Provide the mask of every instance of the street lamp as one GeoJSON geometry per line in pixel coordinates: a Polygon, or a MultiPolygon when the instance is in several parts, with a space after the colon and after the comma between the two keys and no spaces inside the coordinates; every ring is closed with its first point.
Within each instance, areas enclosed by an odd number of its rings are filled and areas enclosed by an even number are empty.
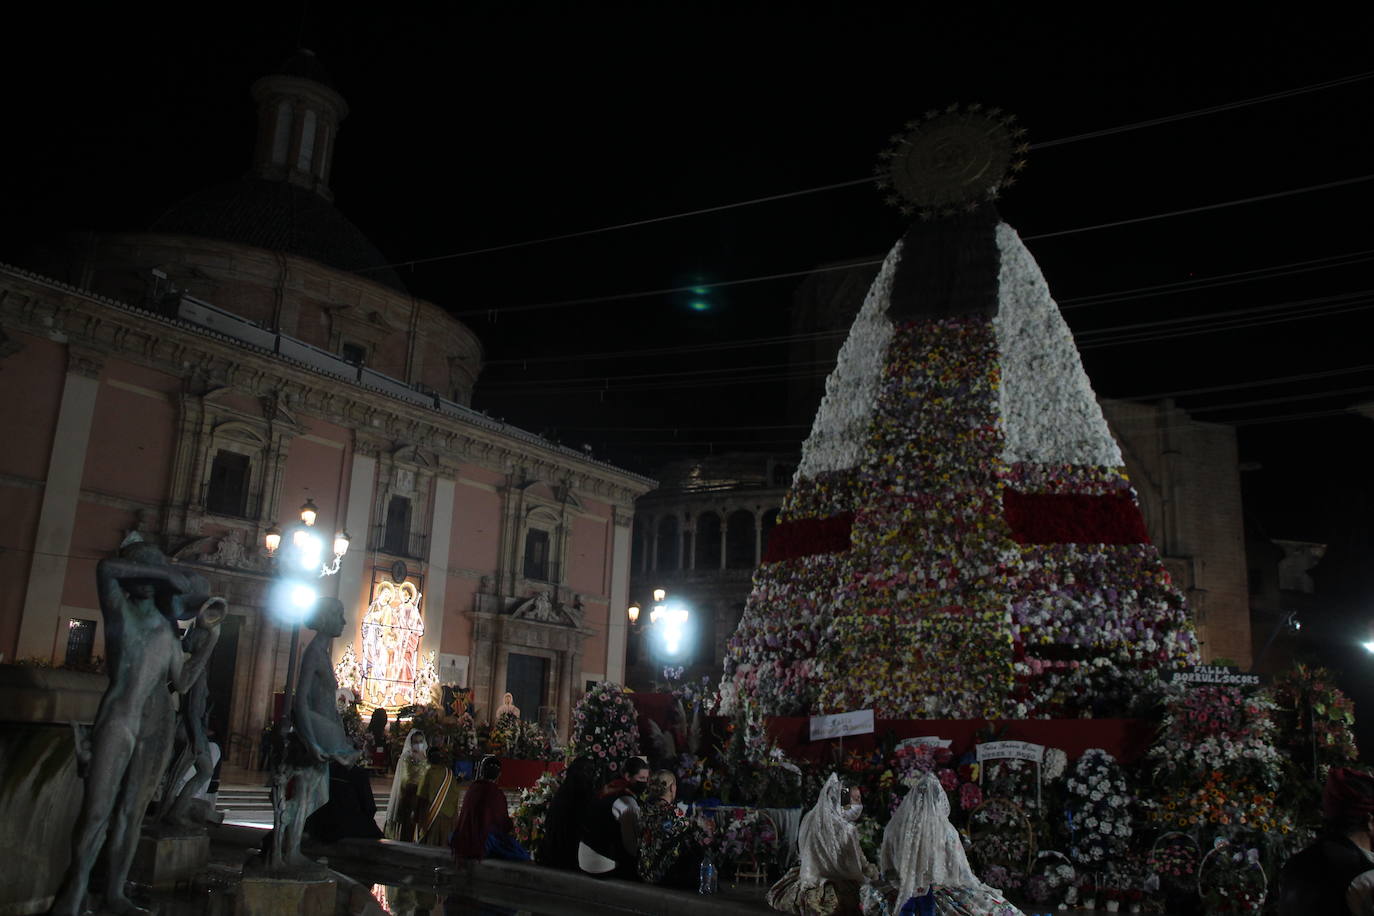
{"type": "Polygon", "coordinates": [[[280,616],[291,626],[291,637],[283,710],[283,738],[289,729],[295,681],[296,658],[298,650],[300,623],[320,599],[314,581],[337,573],[350,544],[350,537],[343,529],[335,534],[332,546],[333,558],[331,563],[323,563],[324,542],[314,528],[320,512],[312,499],[308,498],[299,510],[300,523],[288,526],[287,548],[282,549],[283,532],[275,523],[267,529],[263,538],[265,553],[273,562],[273,570],[279,582],[274,592],[272,603],[280,616]]]}
{"type": "MultiPolygon", "coordinates": [[[[677,655],[680,650],[685,628],[690,618],[690,611],[684,606],[667,604],[667,591],[659,587],[652,592],[654,602],[649,613],[649,624],[639,630],[643,636],[655,636],[661,641],[664,651],[669,655],[677,655]]],[[[636,602],[627,607],[627,615],[632,626],[638,623],[641,612],[641,606],[636,602]]]]}

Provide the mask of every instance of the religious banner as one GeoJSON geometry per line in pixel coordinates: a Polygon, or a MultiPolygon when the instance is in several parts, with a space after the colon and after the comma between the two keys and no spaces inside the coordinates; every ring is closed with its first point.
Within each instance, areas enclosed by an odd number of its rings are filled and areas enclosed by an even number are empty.
{"type": "Polygon", "coordinates": [[[848,735],[866,734],[874,732],[874,717],[872,709],[868,709],[839,714],[810,717],[810,741],[841,737],[848,735]]]}
{"type": "Polygon", "coordinates": [[[361,623],[363,688],[361,705],[366,709],[381,707],[392,713],[415,702],[415,685],[420,666],[419,649],[424,629],[420,604],[422,597],[413,583],[382,581],[361,623]]]}

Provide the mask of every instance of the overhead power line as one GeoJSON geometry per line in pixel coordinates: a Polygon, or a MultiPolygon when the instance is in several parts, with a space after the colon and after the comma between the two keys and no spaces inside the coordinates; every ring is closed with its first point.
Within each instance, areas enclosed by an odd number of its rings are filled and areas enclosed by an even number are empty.
{"type": "MultiPolygon", "coordinates": [[[[1374,249],[1359,251],[1249,270],[1126,289],[1058,300],[1062,311],[1142,298],[1178,294],[1343,267],[1374,261],[1374,249]]],[[[484,368],[634,358],[784,345],[830,340],[848,335],[848,327],[839,329],[655,348],[637,348],[586,353],[564,353],[542,356],[493,359],[484,362],[484,368]]]]}
{"type": "MultiPolygon", "coordinates": [[[[1168,318],[1079,332],[1075,336],[1080,350],[1151,342],[1331,316],[1374,307],[1374,289],[1364,289],[1340,294],[1168,318]]],[[[572,393],[577,392],[644,390],[685,387],[716,387],[746,383],[787,381],[827,375],[834,364],[833,359],[772,364],[628,374],[588,376],[571,380],[557,380],[545,378],[521,379],[484,384],[483,391],[543,390],[572,393]],[[820,371],[808,371],[808,367],[822,367],[820,371]],[[642,383],[626,385],[626,380],[642,383]],[[663,382],[677,379],[682,382],[663,382]]]]}
{"type": "MultiPolygon", "coordinates": [[[[723,288],[878,265],[883,261],[883,257],[872,257],[807,269],[711,283],[702,283],[664,288],[526,304],[453,311],[455,317],[498,317],[502,315],[533,311],[548,310],[709,289],[723,288]]],[[[1374,173],[1346,179],[1277,192],[1086,226],[1024,236],[1022,240],[1028,242],[1143,223],[1328,190],[1374,180],[1374,173]]]]}
{"type": "MultiPolygon", "coordinates": [[[[665,222],[872,183],[872,175],[861,178],[792,191],[757,197],[745,200],[589,229],[438,255],[358,268],[354,272],[362,274],[379,270],[409,267],[567,240],[646,226],[665,222]]],[[[1094,139],[1239,109],[1339,87],[1374,78],[1374,70],[1336,79],[1209,107],[1031,144],[1030,150],[1046,149],[1090,139],[1094,139]]]]}

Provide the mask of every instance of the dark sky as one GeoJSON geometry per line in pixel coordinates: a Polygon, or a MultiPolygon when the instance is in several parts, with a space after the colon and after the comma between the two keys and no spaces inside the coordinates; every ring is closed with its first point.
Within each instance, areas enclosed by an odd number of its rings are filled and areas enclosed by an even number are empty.
{"type": "MultiPolygon", "coordinates": [[[[186,193],[240,176],[250,163],[255,114],[247,87],[301,44],[313,48],[352,108],[339,136],[333,182],[338,206],[395,262],[450,254],[863,178],[904,121],[949,102],[979,102],[1016,112],[1035,144],[1303,87],[1374,71],[1369,16],[1252,8],[1241,19],[1200,9],[1129,8],[1132,19],[1030,12],[1028,4],[976,14],[930,13],[926,5],[509,3],[461,3],[457,12],[409,14],[374,9],[338,19],[321,5],[224,6],[212,15],[141,17],[126,11],[35,14],[17,29],[3,65],[10,121],[0,258],[13,261],[33,238],[67,229],[140,229],[186,193]]],[[[796,445],[806,431],[785,424],[781,346],[709,350],[716,343],[788,335],[795,279],[540,310],[511,307],[806,270],[819,264],[885,253],[904,224],[871,187],[859,186],[571,240],[404,268],[411,289],[467,317],[486,345],[489,364],[475,405],[643,471],[679,451],[796,445]],[[754,368],[751,384],[709,385],[679,372],[754,368]]],[[[1335,371],[1341,374],[1179,398],[1202,419],[1260,421],[1241,427],[1242,459],[1262,465],[1246,481],[1271,534],[1299,538],[1363,537],[1372,421],[1337,417],[1272,421],[1374,399],[1368,328],[1371,182],[1238,207],[1029,242],[1076,333],[1224,312],[1248,326],[1181,338],[1143,327],[1144,341],[1083,350],[1099,393],[1123,398],[1335,371]],[[1345,256],[1350,263],[1168,295],[1155,291],[1089,306],[1075,299],[1345,256]],[[1338,314],[1252,326],[1292,311],[1267,307],[1308,300],[1338,314]]],[[[1025,237],[1360,177],[1374,171],[1374,79],[1260,105],[1031,151],[1024,178],[999,206],[1025,237]]]]}

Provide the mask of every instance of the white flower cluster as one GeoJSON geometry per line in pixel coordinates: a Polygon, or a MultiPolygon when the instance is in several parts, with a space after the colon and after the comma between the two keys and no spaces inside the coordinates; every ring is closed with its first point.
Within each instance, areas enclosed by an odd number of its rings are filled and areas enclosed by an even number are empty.
{"type": "Polygon", "coordinates": [[[1078,762],[1066,785],[1070,795],[1072,843],[1071,854],[1076,861],[1087,864],[1115,861],[1123,854],[1132,832],[1130,810],[1132,800],[1119,767],[1113,757],[1103,749],[1088,749],[1078,762]]]}
{"type": "Polygon", "coordinates": [[[998,309],[994,322],[1001,359],[1001,413],[1005,431],[1004,459],[1008,462],[1118,466],[1123,463],[1121,453],[1100,410],[1071,333],[1053,299],[1039,267],[1015,231],[1003,222],[996,231],[1001,260],[998,309]]]}
{"type": "Polygon", "coordinates": [[[836,366],[827,379],[825,393],[815,417],[811,432],[804,444],[796,479],[813,477],[820,473],[851,468],[858,464],[863,445],[867,440],[867,428],[878,398],[884,362],[894,327],[887,315],[896,267],[900,259],[902,244],[900,240],[888,254],[838,354],[836,366]]]}

